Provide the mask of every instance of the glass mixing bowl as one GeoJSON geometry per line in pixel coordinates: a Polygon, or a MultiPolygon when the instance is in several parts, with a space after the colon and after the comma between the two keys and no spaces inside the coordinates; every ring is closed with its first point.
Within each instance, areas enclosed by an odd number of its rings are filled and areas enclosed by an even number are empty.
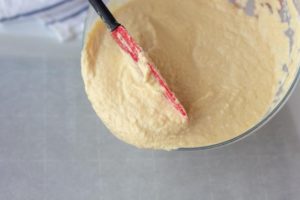
{"type": "MultiPolygon", "coordinates": [[[[198,150],[209,149],[227,145],[242,139],[257,131],[259,129],[272,119],[285,104],[291,95],[297,84],[300,78],[300,60],[293,57],[297,56],[298,57],[300,53],[300,42],[296,43],[293,41],[300,41],[300,40],[295,37],[300,37],[300,33],[297,32],[291,28],[288,28],[285,33],[288,38],[290,49],[289,55],[291,55],[290,60],[291,64],[293,62],[295,66],[291,69],[289,63],[282,65],[282,71],[284,75],[283,79],[279,83],[278,87],[273,103],[264,117],[257,123],[253,125],[250,129],[236,137],[226,141],[217,144],[195,148],[184,148],[179,150],[198,150]]],[[[90,7],[88,13],[87,19],[86,19],[84,35],[83,42],[84,43],[87,36],[96,21],[99,20],[99,16],[95,12],[92,7],[90,7]]],[[[282,3],[282,8],[278,11],[281,17],[280,22],[289,24],[292,19],[290,13],[291,7],[288,7],[286,0],[277,0],[282,3]]],[[[131,0],[109,0],[111,1],[106,1],[111,10],[117,9],[119,7],[125,4],[131,0]],[[114,7],[110,7],[111,4],[114,7]]],[[[248,0],[247,6],[244,10],[249,16],[253,15],[253,10],[254,0],[248,0]]],[[[296,9],[299,14],[300,12],[300,2],[296,1],[293,1],[293,9],[296,9]]],[[[234,4],[237,4],[235,0],[230,0],[228,1],[234,4]]],[[[296,20],[300,22],[300,18],[298,15],[296,20]]]]}

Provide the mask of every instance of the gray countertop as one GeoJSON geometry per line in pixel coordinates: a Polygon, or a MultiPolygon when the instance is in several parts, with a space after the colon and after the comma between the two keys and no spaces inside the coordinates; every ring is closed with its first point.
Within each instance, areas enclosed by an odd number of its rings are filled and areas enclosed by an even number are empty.
{"type": "Polygon", "coordinates": [[[170,152],[138,150],[114,138],[97,117],[86,98],[80,73],[80,41],[65,45],[59,44],[53,39],[38,37],[23,39],[5,32],[0,39],[0,177],[0,200],[148,200],[231,200],[235,199],[264,200],[299,200],[300,193],[300,87],[298,87],[288,103],[274,119],[258,132],[239,142],[222,148],[205,151],[176,151],[170,152]]]}

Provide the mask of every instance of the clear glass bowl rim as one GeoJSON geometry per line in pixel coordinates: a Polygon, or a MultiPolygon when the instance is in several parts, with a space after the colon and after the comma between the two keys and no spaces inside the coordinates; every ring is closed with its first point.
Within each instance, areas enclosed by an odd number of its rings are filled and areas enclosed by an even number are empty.
{"type": "MultiPolygon", "coordinates": [[[[271,112],[270,112],[265,116],[257,123],[254,126],[243,133],[231,139],[215,144],[206,146],[198,147],[182,148],[176,149],[180,151],[185,151],[204,150],[213,149],[223,147],[232,144],[241,140],[249,136],[254,133],[260,129],[265,125],[283,108],[296,88],[298,83],[299,83],[300,77],[300,67],[299,65],[298,70],[292,83],[288,90],[284,96],[280,101],[273,109],[271,112]]],[[[86,36],[88,32],[88,28],[87,23],[90,16],[91,18],[91,13],[94,12],[92,7],[90,6],[89,5],[88,13],[85,22],[83,35],[82,42],[82,47],[84,47],[86,36]]]]}

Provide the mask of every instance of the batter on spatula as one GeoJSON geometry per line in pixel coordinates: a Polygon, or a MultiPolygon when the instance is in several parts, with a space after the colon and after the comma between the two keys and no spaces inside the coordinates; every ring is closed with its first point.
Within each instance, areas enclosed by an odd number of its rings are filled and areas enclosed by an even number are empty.
{"type": "MultiPolygon", "coordinates": [[[[283,33],[287,27],[279,22],[277,12],[271,13],[269,7],[263,8],[255,14],[263,16],[261,18],[248,16],[240,8],[226,0],[191,0],[187,1],[177,0],[133,0],[125,5],[115,10],[114,14],[117,18],[128,30],[147,53],[187,111],[189,117],[188,121],[182,119],[165,98],[153,85],[153,81],[144,78],[134,67],[135,63],[127,56],[121,52],[101,21],[96,22],[87,39],[82,54],[82,72],[87,94],[96,112],[108,128],[121,140],[141,148],[165,149],[167,150],[185,147],[196,147],[213,145],[233,138],[241,134],[253,126],[266,114],[272,103],[280,76],[278,69],[284,60],[288,58],[288,40],[283,33]],[[261,26],[270,22],[273,29],[282,30],[282,34],[272,34],[272,28],[261,26]],[[280,46],[280,52],[275,49],[280,46]]],[[[279,7],[279,1],[271,0],[271,6],[279,7]]]]}

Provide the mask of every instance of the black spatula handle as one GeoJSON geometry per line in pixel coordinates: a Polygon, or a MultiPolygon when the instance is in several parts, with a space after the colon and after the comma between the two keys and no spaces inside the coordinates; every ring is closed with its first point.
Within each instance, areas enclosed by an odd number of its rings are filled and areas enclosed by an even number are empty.
{"type": "Polygon", "coordinates": [[[113,31],[120,25],[109,10],[102,0],[89,0],[90,3],[94,8],[97,13],[102,19],[105,22],[106,26],[111,30],[109,31],[113,31]]]}

